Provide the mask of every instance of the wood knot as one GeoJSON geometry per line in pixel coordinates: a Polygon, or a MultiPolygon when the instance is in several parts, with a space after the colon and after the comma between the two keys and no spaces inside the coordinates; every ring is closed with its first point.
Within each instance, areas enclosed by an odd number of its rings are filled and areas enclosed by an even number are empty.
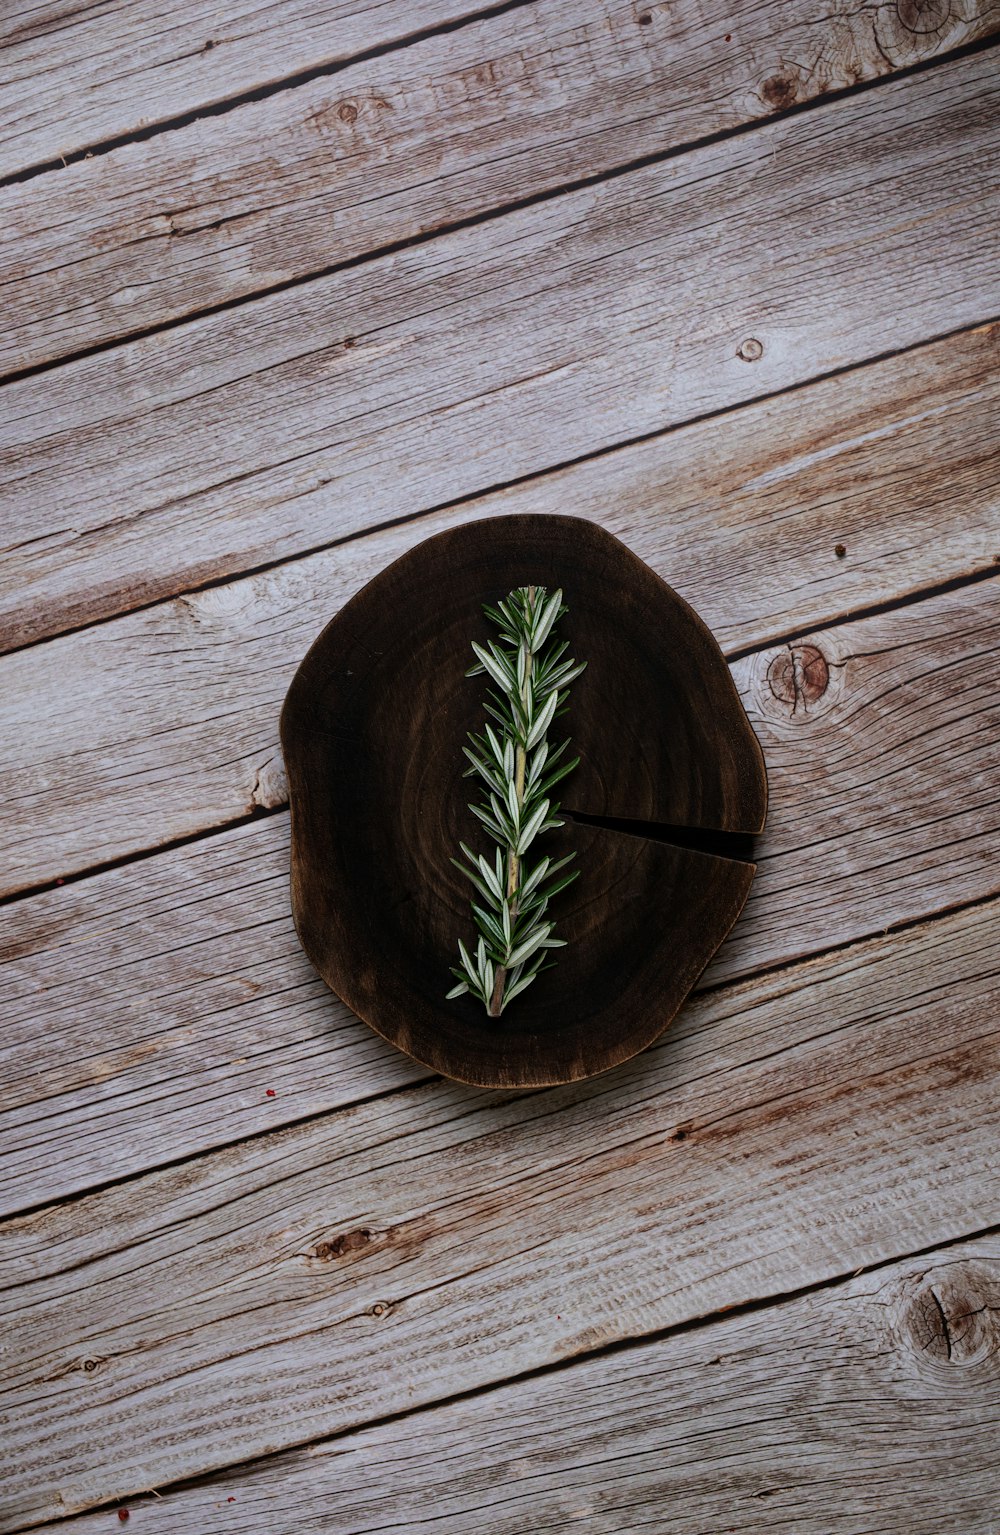
{"type": "Polygon", "coordinates": [[[924,35],[940,31],[950,18],[951,7],[950,0],[897,0],[896,11],[900,23],[907,32],[917,35],[924,35]]]}
{"type": "Polygon", "coordinates": [[[385,1301],[380,1301],[373,1304],[369,1309],[369,1315],[376,1319],[383,1319],[389,1316],[393,1310],[392,1303],[385,1301]]]}
{"type": "Polygon", "coordinates": [[[368,1228],[360,1228],[340,1235],[332,1240],[319,1243],[314,1250],[313,1256],[322,1261],[330,1261],[341,1257],[348,1253],[362,1249],[374,1240],[375,1233],[368,1228]]]}
{"type": "Polygon", "coordinates": [[[736,351],[736,356],[741,360],[748,363],[756,362],[763,356],[764,348],[762,342],[753,336],[742,341],[736,351]]]}
{"type": "Polygon", "coordinates": [[[764,99],[768,104],[776,109],[784,109],[793,105],[797,98],[798,90],[796,80],[777,73],[764,81],[761,87],[761,93],[764,99]]]}
{"type": "Polygon", "coordinates": [[[768,668],[767,679],[772,694],[776,700],[788,707],[794,715],[800,706],[804,709],[821,698],[829,686],[829,667],[821,651],[813,643],[788,647],[773,658],[768,668]]]}
{"type": "Polygon", "coordinates": [[[356,105],[349,101],[344,101],[338,106],[337,114],[340,120],[346,123],[351,124],[355,122],[358,116],[358,109],[356,105]]]}
{"type": "Polygon", "coordinates": [[[987,1367],[991,1372],[1000,1373],[1000,1288],[987,1267],[971,1263],[956,1263],[941,1266],[922,1276],[901,1311],[901,1331],[904,1341],[919,1360],[953,1368],[987,1367]]]}

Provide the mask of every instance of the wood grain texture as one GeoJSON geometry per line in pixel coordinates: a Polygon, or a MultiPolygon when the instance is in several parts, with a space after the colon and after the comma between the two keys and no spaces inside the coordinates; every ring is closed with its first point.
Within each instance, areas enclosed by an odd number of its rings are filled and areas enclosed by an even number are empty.
{"type": "Polygon", "coordinates": [[[696,0],[644,12],[629,0],[548,0],[544,6],[520,7],[285,92],[0,192],[0,274],[9,314],[0,342],[0,374],[39,365],[331,267],[365,253],[523,198],[704,138],[984,37],[1000,29],[1000,7],[991,0],[969,0],[919,17],[893,5],[849,12],[832,0],[807,13],[777,0],[736,0],[709,15],[696,0]]]}
{"type": "MultiPolygon", "coordinates": [[[[405,1082],[408,1068],[328,995],[300,954],[289,914],[287,821],[281,815],[12,904],[2,912],[5,1008],[2,1066],[0,1191],[4,1210],[16,1209],[195,1152],[405,1082]]],[[[735,664],[769,765],[771,796],[768,826],[758,845],[758,877],[739,926],[705,976],[706,984],[848,941],[996,891],[997,755],[995,668],[997,581],[815,636],[828,665],[828,692],[794,707],[774,696],[760,657],[735,664]]]]}
{"type": "Polygon", "coordinates": [[[28,294],[27,346],[92,345],[164,319],[173,327],[2,390],[0,461],[5,537],[0,646],[44,642],[0,664],[0,697],[10,696],[12,883],[193,834],[197,841],[13,903],[3,912],[2,1197],[16,1214],[0,1223],[0,1528],[15,1530],[104,1505],[168,1483],[213,1506],[162,1500],[177,1528],[468,1528],[725,1529],[987,1534],[998,1414],[997,1241],[1000,1199],[998,781],[995,363],[999,240],[996,48],[793,114],[621,176],[608,169],[719,108],[720,75],[742,122],[834,84],[855,44],[857,73],[895,69],[893,29],[927,35],[911,55],[955,47],[949,13],[982,38],[985,6],[890,3],[851,17],[782,18],[780,40],[733,33],[736,79],[714,29],[681,0],[705,49],[679,49],[681,11],[592,0],[607,37],[560,9],[522,4],[524,51],[476,46],[514,31],[503,14],[457,28],[455,64],[406,73],[445,52],[439,40],[397,49],[410,32],[450,21],[449,0],[380,11],[230,10],[215,36],[192,38],[210,0],[183,0],[166,21],[116,0],[81,9],[18,1],[1,133],[73,130],[111,110],[169,112],[176,97],[268,86],[306,55],[328,75],[214,119],[228,171],[210,158],[216,130],[187,129],[31,182],[33,272],[59,282],[75,229],[80,286],[28,294]],[[605,1077],[529,1096],[475,1092],[426,1076],[355,1022],[309,970],[288,921],[285,813],[202,835],[285,797],[274,710],[307,639],[392,552],[489,511],[579,511],[575,490],[609,528],[643,538],[655,565],[717,625],[779,780],[755,903],[663,1043],[605,1077]],[[273,125],[307,96],[328,119],[291,171],[305,123],[272,147],[273,209],[259,210],[270,171],[246,124],[273,125]],[[158,154],[176,193],[186,152],[193,196],[121,246],[158,154]],[[524,193],[547,200],[416,246],[407,239],[524,193]],[[332,274],[376,238],[404,247],[332,274]],[[191,304],[239,306],[178,325],[186,286],[191,304]],[[551,197],[576,164],[598,182],[551,197]],[[91,208],[86,225],[64,220],[71,190],[91,208]],[[365,36],[369,65],[332,73],[365,36]],[[109,618],[65,643],[44,636],[109,618]],[[388,65],[401,89],[375,96],[388,65]]]}
{"type": "Polygon", "coordinates": [[[713,979],[822,948],[828,943],[925,913],[928,896],[937,910],[998,890],[1000,879],[995,852],[1000,823],[1000,704],[995,683],[1000,636],[1000,577],[743,658],[733,668],[769,765],[773,786],[766,835],[760,840],[756,883],[741,924],[709,973],[713,979]]]}
{"type": "Polygon", "coordinates": [[[4,1027],[0,1043],[0,1077],[4,1089],[0,1125],[0,1212],[6,1214],[376,1095],[428,1076],[359,1023],[318,978],[296,940],[288,900],[289,840],[287,815],[281,814],[45,894],[0,912],[0,962],[3,968],[4,1027]]]}
{"type": "Polygon", "coordinates": [[[292,802],[292,912],[304,949],[336,993],[380,1035],[424,1064],[456,1080],[489,1088],[549,1086],[596,1075],[636,1055],[663,1032],[734,923],[751,887],[753,864],[714,852],[712,836],[689,847],[660,840],[664,827],[756,834],[764,824],[768,790],[763,760],[725,662],[711,633],[688,605],[625,546],[597,524],[574,517],[521,516],[480,520],[440,532],[385,569],[328,624],[298,667],[281,713],[281,737],[292,802]],[[482,733],[490,678],[468,679],[473,644],[496,638],[481,609],[527,587],[565,594],[558,639],[587,668],[568,691],[565,717],[549,731],[552,749],[569,742],[578,766],[556,792],[566,813],[532,850],[531,858],[574,859],[575,882],[550,908],[565,947],[500,1020],[471,994],[449,999],[460,939],[475,948],[468,879],[453,866],[463,844],[493,858],[493,845],[469,809],[467,742],[482,733]],[[648,836],[576,822],[573,811],[651,823],[648,836]]]}
{"type": "Polygon", "coordinates": [[[7,1455],[2,1501],[6,1529],[258,1456],[735,1305],[785,1292],[967,1234],[997,1219],[1000,911],[993,902],[696,1000],[666,1042],[608,1078],[510,1099],[435,1081],[0,1226],[0,1308],[7,1334],[2,1398],[7,1455]]]}
{"type": "Polygon", "coordinates": [[[420,540],[466,517],[572,510],[604,524],[695,606],[730,653],[764,645],[856,609],[899,600],[927,586],[987,569],[1000,551],[1000,468],[991,444],[1000,401],[999,328],[965,334],[626,449],[237,582],[186,597],[0,661],[0,724],[6,789],[2,889],[23,888],[284,803],[286,792],[277,735],[277,714],[295,668],[320,629],[366,581],[420,540]]]}
{"type": "MultiPolygon", "coordinates": [[[[229,1535],[237,1518],[241,1530],[271,1531],[277,1516],[288,1535],[322,1528],[331,1535],[418,1534],[431,1514],[453,1535],[519,1535],[581,1527],[590,1535],[626,1535],[668,1527],[672,1535],[734,1530],[741,1535],[826,1535],[877,1529],[881,1535],[987,1535],[996,1514],[995,1447],[1000,1417],[1000,1244],[995,1236],[963,1243],[853,1278],[833,1287],[599,1358],[292,1452],[130,1505],[149,1535],[229,1535]]],[[[94,1535],[109,1528],[104,1510],[67,1521],[67,1535],[94,1535]]]]}
{"type": "Polygon", "coordinates": [[[594,450],[808,379],[824,371],[989,318],[997,306],[997,78],[992,57],[975,56],[768,124],[754,132],[544,203],[8,386],[0,470],[8,550],[0,632],[8,646],[452,500],[594,450]],[[763,347],[754,363],[738,354],[750,337],[763,347]]]}
{"type": "Polygon", "coordinates": [[[0,96],[0,176],[56,159],[278,81],[283,77],[405,40],[423,29],[461,18],[483,7],[466,0],[338,0],[317,8],[306,0],[270,0],[221,4],[216,0],[175,0],[166,12],[144,5],[77,6],[70,0],[5,0],[0,28],[5,70],[0,96]]]}

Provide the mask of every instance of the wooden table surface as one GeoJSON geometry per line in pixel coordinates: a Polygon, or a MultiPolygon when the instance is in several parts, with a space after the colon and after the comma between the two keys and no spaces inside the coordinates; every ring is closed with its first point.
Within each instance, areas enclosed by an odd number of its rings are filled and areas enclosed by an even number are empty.
{"type": "Polygon", "coordinates": [[[1000,6],[987,0],[815,0],[506,0],[174,0],[174,4],[7,0],[0,15],[0,437],[3,1027],[0,1037],[0,1528],[108,1532],[126,1517],[150,1535],[584,1532],[995,1535],[1000,1531],[1000,453],[1000,6]],[[277,710],[304,649],[345,600],[401,551],[461,520],[523,511],[585,515],[608,527],[698,608],[721,642],[768,762],[772,801],[749,906],[676,1022],[652,1050],[591,1083],[530,1094],[476,1092],[439,1079],[386,1046],[325,989],[296,944],[289,908],[287,791],[277,739],[277,710]]]}

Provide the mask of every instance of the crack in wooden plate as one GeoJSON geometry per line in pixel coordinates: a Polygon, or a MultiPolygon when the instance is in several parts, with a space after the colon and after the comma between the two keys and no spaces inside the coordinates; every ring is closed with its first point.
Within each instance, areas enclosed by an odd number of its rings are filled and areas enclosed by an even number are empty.
{"type": "Polygon", "coordinates": [[[620,541],[590,521],[563,515],[511,515],[467,523],[429,538],[382,571],[345,605],[312,645],[294,677],[282,711],[281,738],[289,779],[292,825],[292,907],[301,944],[324,979],[356,1014],[396,1047],[446,1076],[478,1086],[531,1088],[577,1080],[605,1071],[645,1048],[664,1031],[743,908],[755,865],[641,831],[672,827],[749,837],[762,829],[768,795],[763,758],[723,656],[707,627],[684,601],[620,541]],[[569,609],[558,631],[587,669],[572,688],[568,713],[559,721],[582,761],[563,786],[563,806],[582,817],[545,836],[553,857],[575,848],[580,877],[553,905],[558,932],[569,944],[498,1021],[470,996],[446,1002],[458,938],[471,939],[470,886],[450,862],[462,839],[485,848],[467,804],[473,794],[461,746],[483,720],[484,679],[466,677],[472,639],[490,635],[482,604],[530,582],[563,590],[569,609]]]}

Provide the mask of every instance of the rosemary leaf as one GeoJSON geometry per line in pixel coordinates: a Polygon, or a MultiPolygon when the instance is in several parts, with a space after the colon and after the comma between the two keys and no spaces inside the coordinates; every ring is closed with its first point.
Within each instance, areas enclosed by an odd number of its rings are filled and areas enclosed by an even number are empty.
{"type": "Polygon", "coordinates": [[[464,776],[480,779],[484,799],[469,806],[495,845],[492,860],[460,844],[468,864],[451,859],[470,880],[479,899],[471,902],[477,935],[474,959],[460,941],[460,966],[450,968],[458,983],[447,995],[450,999],[471,991],[494,1018],[547,967],[546,951],[565,945],[546,916],[548,901],[575,880],[578,870],[554,879],[573,857],[572,853],[553,862],[545,855],[528,871],[522,861],[530,845],[547,831],[563,825],[550,791],[579,764],[576,756],[560,762],[569,739],[550,749],[548,732],[554,720],[566,710],[569,686],[587,665],[565,657],[567,642],[553,636],[558,619],[567,611],[561,590],[548,595],[543,587],[529,586],[516,589],[495,605],[483,605],[486,615],[499,633],[488,645],[471,644],[476,660],[466,676],[486,675],[492,683],[483,706],[488,718],[482,734],[470,733],[464,752],[469,764],[464,776]]]}

